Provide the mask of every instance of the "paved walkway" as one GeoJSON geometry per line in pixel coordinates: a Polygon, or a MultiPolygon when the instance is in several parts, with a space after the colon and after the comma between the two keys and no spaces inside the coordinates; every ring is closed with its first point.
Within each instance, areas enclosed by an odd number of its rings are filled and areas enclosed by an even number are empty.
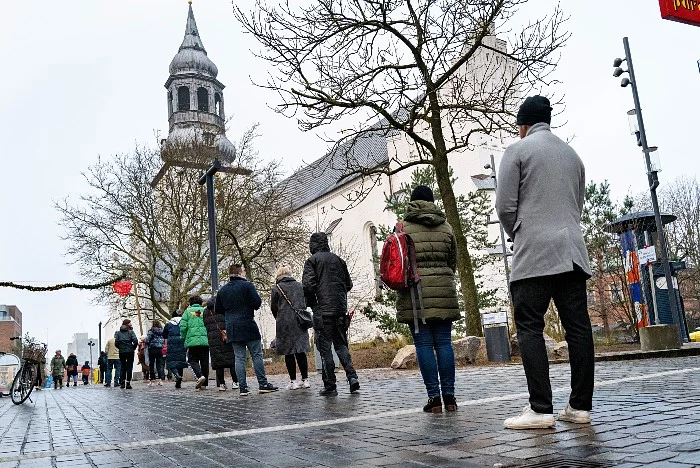
{"type": "MultiPolygon", "coordinates": [[[[338,397],[324,399],[316,395],[321,381],[313,375],[313,390],[284,391],[241,398],[236,392],[194,391],[191,383],[178,391],[170,384],[150,389],[138,382],[132,391],[94,386],[37,392],[34,404],[15,406],[6,398],[0,399],[0,467],[199,467],[416,466],[495,467],[518,466],[653,466],[676,467],[700,466],[700,357],[597,363],[594,422],[588,427],[559,422],[554,430],[513,431],[502,428],[503,419],[521,410],[526,402],[524,374],[520,366],[486,367],[457,370],[459,412],[430,415],[419,410],[426,397],[418,372],[370,371],[361,374],[362,394],[349,395],[345,386],[338,397]]],[[[565,404],[568,393],[569,366],[553,364],[551,372],[557,410],[565,404]]],[[[271,380],[283,385],[282,375],[271,380]]]]}

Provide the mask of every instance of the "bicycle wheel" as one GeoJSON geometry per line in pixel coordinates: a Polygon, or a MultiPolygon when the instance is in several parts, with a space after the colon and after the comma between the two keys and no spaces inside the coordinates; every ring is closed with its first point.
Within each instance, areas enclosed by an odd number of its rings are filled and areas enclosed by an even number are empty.
{"type": "Polygon", "coordinates": [[[12,401],[16,405],[22,404],[30,395],[33,389],[34,376],[31,366],[24,364],[15,376],[10,391],[12,401]]]}

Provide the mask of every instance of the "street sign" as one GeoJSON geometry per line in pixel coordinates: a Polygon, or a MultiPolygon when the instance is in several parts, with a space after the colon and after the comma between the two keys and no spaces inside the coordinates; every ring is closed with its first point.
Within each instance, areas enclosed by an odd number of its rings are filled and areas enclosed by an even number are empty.
{"type": "Polygon", "coordinates": [[[637,252],[638,256],[638,261],[640,265],[656,262],[657,258],[655,249],[654,245],[650,247],[647,247],[643,249],[639,249],[637,252]]]}
{"type": "Polygon", "coordinates": [[[502,312],[486,313],[482,314],[482,321],[483,325],[508,324],[508,316],[506,311],[500,311],[502,312]]]}
{"type": "Polygon", "coordinates": [[[700,0],[659,0],[660,9],[662,18],[695,26],[700,26],[700,0]]]}

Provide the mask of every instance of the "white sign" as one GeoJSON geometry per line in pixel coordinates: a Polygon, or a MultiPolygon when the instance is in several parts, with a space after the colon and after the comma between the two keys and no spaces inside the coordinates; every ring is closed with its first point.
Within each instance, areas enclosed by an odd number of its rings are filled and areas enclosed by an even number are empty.
{"type": "Polygon", "coordinates": [[[506,324],[508,323],[508,317],[507,312],[503,311],[502,312],[486,313],[482,314],[482,319],[483,325],[506,324]]]}
{"type": "Polygon", "coordinates": [[[637,250],[639,265],[656,262],[657,258],[655,248],[655,247],[653,246],[642,249],[637,250]]]}

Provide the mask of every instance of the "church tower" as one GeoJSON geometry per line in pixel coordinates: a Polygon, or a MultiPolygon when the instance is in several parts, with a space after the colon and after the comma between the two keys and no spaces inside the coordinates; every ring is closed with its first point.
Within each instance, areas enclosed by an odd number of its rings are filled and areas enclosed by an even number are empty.
{"type": "Polygon", "coordinates": [[[163,149],[183,147],[197,142],[216,147],[219,160],[225,164],[230,164],[235,158],[235,147],[225,136],[225,119],[223,90],[225,86],[217,80],[218,68],[207,55],[198,30],[190,2],[185,35],[178,52],[172,60],[169,67],[170,76],[166,82],[169,125],[169,133],[163,149]]]}

